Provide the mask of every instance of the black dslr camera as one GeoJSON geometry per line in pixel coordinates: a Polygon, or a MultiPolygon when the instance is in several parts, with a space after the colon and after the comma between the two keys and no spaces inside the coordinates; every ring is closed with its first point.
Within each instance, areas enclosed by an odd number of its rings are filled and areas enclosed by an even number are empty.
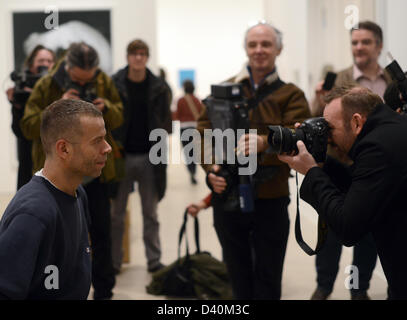
{"type": "Polygon", "coordinates": [[[286,153],[290,153],[294,150],[298,154],[297,141],[302,140],[308,151],[314,158],[316,162],[324,162],[326,158],[327,146],[329,131],[329,127],[327,121],[322,117],[317,118],[310,118],[303,122],[299,128],[293,129],[286,128],[279,126],[268,126],[270,132],[268,136],[268,144],[269,142],[271,152],[279,154],[286,153]]]}
{"type": "Polygon", "coordinates": [[[227,185],[226,190],[220,195],[214,193],[214,201],[220,200],[225,211],[235,211],[240,209],[243,212],[252,212],[254,209],[251,180],[251,176],[245,175],[240,175],[238,170],[241,165],[234,160],[234,164],[228,163],[224,159],[230,159],[231,154],[236,161],[235,149],[238,137],[237,132],[238,128],[248,134],[250,126],[248,111],[248,102],[243,96],[243,88],[241,84],[231,83],[223,83],[223,84],[211,86],[211,95],[202,102],[207,106],[208,116],[213,129],[220,129],[223,133],[227,130],[234,133],[235,141],[235,145],[230,145],[223,139],[221,148],[223,163],[220,171],[214,174],[225,178],[227,185]]]}
{"type": "Polygon", "coordinates": [[[10,75],[11,80],[15,83],[15,86],[13,98],[14,103],[24,106],[30,96],[30,92],[23,89],[27,87],[32,89],[38,80],[48,72],[48,67],[44,66],[39,66],[37,69],[37,73],[32,73],[28,70],[22,71],[24,72],[18,73],[17,71],[13,71],[10,75]]]}
{"type": "Polygon", "coordinates": [[[69,79],[65,85],[66,89],[67,90],[71,89],[75,89],[78,93],[81,100],[91,103],[97,98],[96,89],[93,83],[88,83],[83,86],[79,85],[78,83],[74,82],[69,79]]]}

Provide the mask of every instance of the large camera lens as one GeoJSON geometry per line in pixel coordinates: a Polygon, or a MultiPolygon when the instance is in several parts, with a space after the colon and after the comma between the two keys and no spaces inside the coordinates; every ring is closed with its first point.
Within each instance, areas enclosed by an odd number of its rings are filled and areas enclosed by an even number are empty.
{"type": "Polygon", "coordinates": [[[270,146],[270,152],[279,154],[286,153],[291,154],[293,151],[298,154],[297,141],[303,141],[307,149],[317,162],[323,162],[326,157],[327,142],[329,133],[329,126],[324,118],[320,117],[321,118],[311,118],[304,121],[301,126],[295,129],[290,129],[279,126],[268,126],[270,132],[268,136],[268,142],[270,146]]]}
{"type": "Polygon", "coordinates": [[[268,136],[268,142],[271,148],[272,152],[280,154],[285,153],[290,153],[293,151],[297,150],[296,143],[298,139],[295,131],[291,129],[278,126],[268,126],[270,132],[268,136]]]}

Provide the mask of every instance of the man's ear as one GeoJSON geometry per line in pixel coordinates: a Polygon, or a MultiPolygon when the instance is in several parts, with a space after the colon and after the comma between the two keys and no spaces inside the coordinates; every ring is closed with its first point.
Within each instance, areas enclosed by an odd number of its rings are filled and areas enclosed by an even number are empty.
{"type": "Polygon", "coordinates": [[[351,128],[353,133],[357,136],[361,131],[365,122],[366,122],[366,117],[358,113],[354,113],[352,116],[351,123],[351,128]]]}
{"type": "Polygon", "coordinates": [[[64,139],[58,139],[54,146],[55,148],[55,152],[58,157],[62,159],[67,159],[72,153],[72,148],[71,144],[64,139]]]}
{"type": "Polygon", "coordinates": [[[279,56],[280,55],[283,49],[283,45],[281,43],[281,47],[278,49],[277,56],[279,56]]]}

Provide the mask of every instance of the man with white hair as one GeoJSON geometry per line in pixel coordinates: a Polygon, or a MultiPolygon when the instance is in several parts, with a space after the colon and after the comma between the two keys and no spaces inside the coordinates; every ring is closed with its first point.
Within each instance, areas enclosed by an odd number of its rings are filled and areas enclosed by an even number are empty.
{"type": "MultiPolygon", "coordinates": [[[[278,30],[269,24],[262,22],[247,29],[244,46],[249,62],[239,74],[228,81],[242,84],[245,97],[255,102],[249,110],[250,129],[257,129],[257,134],[246,134],[239,140],[237,150],[247,155],[256,148],[258,155],[257,170],[253,177],[254,183],[254,212],[248,213],[241,211],[239,207],[231,209],[225,207],[222,195],[226,192],[238,188],[234,183],[228,186],[226,180],[218,174],[221,166],[214,164],[204,164],[208,185],[212,190],[212,203],[214,210],[214,225],[222,247],[225,260],[231,280],[235,299],[281,299],[281,284],[283,265],[289,231],[289,220],[287,208],[289,201],[289,192],[288,181],[290,169],[275,156],[265,152],[268,147],[267,138],[268,133],[267,125],[279,125],[293,127],[296,122],[311,117],[303,91],[291,83],[287,84],[280,80],[275,64],[275,60],[282,50],[282,35],[278,30]]],[[[204,138],[204,129],[213,128],[207,114],[205,106],[198,123],[198,129],[204,138]]]]}

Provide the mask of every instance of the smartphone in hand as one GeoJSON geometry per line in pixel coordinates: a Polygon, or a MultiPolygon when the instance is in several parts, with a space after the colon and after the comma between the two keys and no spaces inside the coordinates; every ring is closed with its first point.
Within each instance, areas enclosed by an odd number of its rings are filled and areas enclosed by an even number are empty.
{"type": "Polygon", "coordinates": [[[337,74],[333,72],[327,72],[323,85],[323,90],[328,91],[330,91],[334,85],[336,78],[337,74]]]}

